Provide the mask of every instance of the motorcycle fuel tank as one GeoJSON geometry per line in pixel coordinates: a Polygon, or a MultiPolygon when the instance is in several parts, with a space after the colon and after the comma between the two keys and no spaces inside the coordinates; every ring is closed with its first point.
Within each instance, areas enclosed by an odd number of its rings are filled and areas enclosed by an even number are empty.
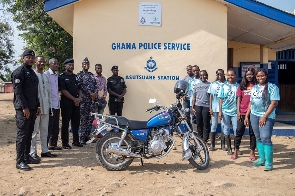
{"type": "Polygon", "coordinates": [[[148,120],[147,125],[149,127],[155,127],[168,125],[172,123],[173,119],[172,114],[170,112],[164,111],[162,112],[158,114],[157,114],[148,120]]]}

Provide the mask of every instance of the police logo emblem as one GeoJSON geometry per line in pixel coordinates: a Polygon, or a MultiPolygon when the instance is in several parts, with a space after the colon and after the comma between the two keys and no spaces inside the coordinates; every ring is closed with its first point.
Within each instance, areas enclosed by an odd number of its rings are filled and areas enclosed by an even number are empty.
{"type": "Polygon", "coordinates": [[[153,60],[153,57],[149,57],[151,58],[147,61],[146,66],[147,67],[143,67],[149,72],[154,72],[156,69],[157,71],[156,62],[157,61],[153,60]]]}
{"type": "Polygon", "coordinates": [[[145,18],[143,16],[140,20],[141,25],[142,24],[145,24],[146,22],[145,18]]]}

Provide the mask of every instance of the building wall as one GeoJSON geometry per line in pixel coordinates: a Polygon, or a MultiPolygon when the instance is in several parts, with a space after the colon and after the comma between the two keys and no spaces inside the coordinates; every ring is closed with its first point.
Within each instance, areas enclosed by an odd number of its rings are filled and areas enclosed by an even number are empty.
{"type": "MultiPolygon", "coordinates": [[[[260,45],[251,44],[238,42],[230,41],[228,41],[228,48],[233,48],[233,67],[240,67],[240,62],[260,62],[260,45]]],[[[276,59],[276,53],[274,50],[270,49],[268,49],[268,57],[269,61],[275,61],[276,59]]]]}
{"type": "Polygon", "coordinates": [[[157,2],[162,3],[162,27],[148,26],[138,26],[138,3],[141,1],[128,0],[124,1],[110,0],[84,0],[74,4],[74,18],[73,25],[75,72],[81,71],[81,62],[87,55],[91,64],[90,70],[94,72],[94,65],[100,62],[103,66],[103,75],[107,77],[111,76],[110,68],[114,65],[119,65],[119,75],[124,78],[128,87],[123,111],[123,115],[130,119],[145,120],[152,115],[144,110],[152,106],[148,102],[149,98],[156,98],[160,104],[168,106],[175,101],[175,95],[172,90],[176,81],[171,79],[182,79],[186,74],[186,66],[196,64],[200,66],[200,69],[206,69],[209,74],[209,82],[215,79],[215,70],[219,68],[227,69],[227,8],[222,4],[212,0],[162,0],[157,2]],[[162,43],[162,50],[146,50],[137,48],[133,50],[112,50],[112,43],[134,43],[138,46],[139,43],[162,43]],[[164,50],[164,43],[190,43],[190,50],[164,50]],[[155,61],[158,69],[153,72],[149,72],[144,68],[151,56],[155,61]],[[125,77],[133,75],[155,76],[155,80],[127,79],[125,77]],[[158,76],[175,76],[173,77],[161,77],[169,80],[158,80],[158,76]]]}

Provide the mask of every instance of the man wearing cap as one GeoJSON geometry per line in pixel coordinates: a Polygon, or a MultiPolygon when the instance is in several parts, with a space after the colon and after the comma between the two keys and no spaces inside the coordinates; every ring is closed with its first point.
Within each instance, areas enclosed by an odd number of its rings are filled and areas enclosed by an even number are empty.
{"type": "Polygon", "coordinates": [[[83,147],[83,145],[79,141],[79,136],[78,131],[80,123],[80,105],[81,97],[82,93],[81,92],[80,87],[75,74],[73,74],[74,66],[74,59],[66,59],[64,63],[66,71],[60,74],[58,82],[59,88],[61,92],[61,99],[60,104],[61,108],[62,124],[61,131],[62,147],[65,149],[69,149],[73,148],[69,144],[69,123],[71,120],[71,127],[73,135],[73,141],[72,146],[83,147]]]}
{"type": "Polygon", "coordinates": [[[111,68],[113,75],[107,79],[107,87],[109,94],[109,110],[111,115],[115,115],[117,112],[117,116],[122,116],[122,111],[124,100],[124,95],[125,95],[127,91],[126,90],[127,87],[123,78],[119,76],[118,75],[118,65],[117,67],[116,65],[111,68]]]}
{"type": "Polygon", "coordinates": [[[35,51],[28,49],[23,52],[23,64],[15,70],[13,72],[11,77],[14,88],[14,97],[13,101],[16,114],[15,116],[16,118],[17,133],[16,140],[16,151],[17,155],[16,160],[16,168],[23,170],[31,170],[31,167],[27,164],[36,164],[41,162],[34,158],[29,155],[30,151],[32,134],[34,130],[34,127],[36,116],[40,114],[40,105],[38,97],[38,78],[32,68],[35,62],[35,51]]]}
{"type": "Polygon", "coordinates": [[[96,81],[93,74],[89,71],[90,63],[87,57],[82,61],[82,69],[81,71],[77,73],[77,79],[81,87],[82,97],[81,103],[80,106],[80,115],[81,113],[80,122],[80,131],[81,129],[80,138],[80,143],[84,145],[90,138],[89,139],[90,132],[92,128],[92,123],[94,119],[94,117],[90,115],[91,112],[95,112],[95,105],[94,101],[97,96],[97,86],[96,81]]]}

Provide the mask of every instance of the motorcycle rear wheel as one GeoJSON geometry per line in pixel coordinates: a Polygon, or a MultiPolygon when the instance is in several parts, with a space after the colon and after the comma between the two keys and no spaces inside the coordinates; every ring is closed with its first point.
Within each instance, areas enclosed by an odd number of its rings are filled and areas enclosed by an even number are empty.
{"type": "Polygon", "coordinates": [[[193,166],[200,170],[204,170],[208,168],[209,164],[210,157],[209,156],[209,151],[206,145],[202,139],[200,139],[196,134],[195,136],[196,138],[198,143],[199,143],[201,147],[200,149],[193,138],[190,138],[189,143],[190,144],[189,147],[192,153],[192,157],[189,159],[188,160],[193,166]]]}
{"type": "MultiPolygon", "coordinates": [[[[108,170],[117,171],[123,170],[127,168],[132,162],[134,158],[127,157],[122,155],[117,155],[113,153],[110,153],[106,152],[107,148],[109,147],[111,143],[117,143],[120,141],[121,137],[121,133],[110,133],[99,139],[99,140],[96,145],[96,157],[98,161],[99,164],[108,170]]],[[[131,148],[131,141],[128,135],[127,135],[123,141],[120,147],[120,148],[129,149],[131,148]]]]}

